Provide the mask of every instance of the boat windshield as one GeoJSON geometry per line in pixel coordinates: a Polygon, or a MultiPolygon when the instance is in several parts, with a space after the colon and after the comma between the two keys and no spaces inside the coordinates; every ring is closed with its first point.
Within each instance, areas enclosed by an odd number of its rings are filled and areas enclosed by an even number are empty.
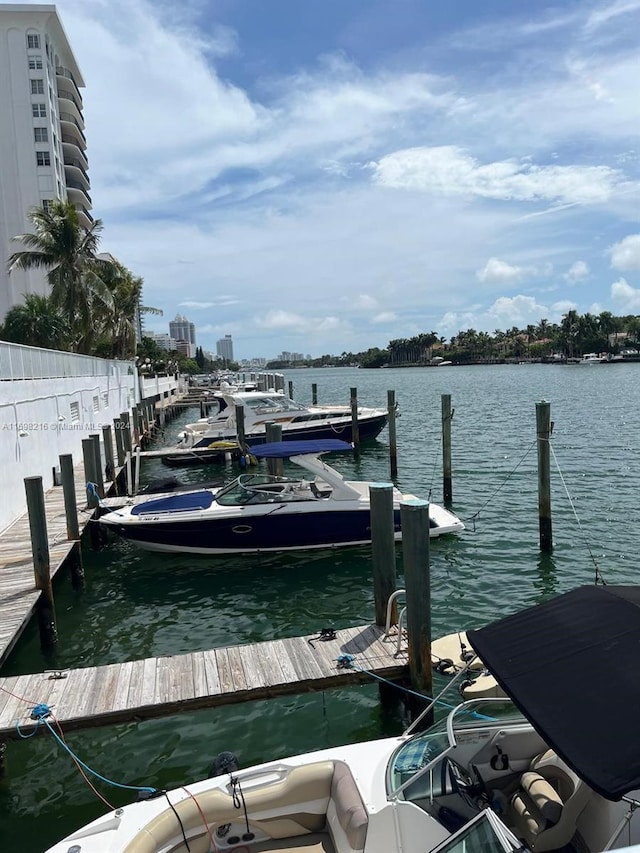
{"type": "Polygon", "coordinates": [[[302,500],[312,500],[311,484],[307,481],[293,478],[280,477],[264,474],[244,474],[217,492],[215,500],[219,505],[228,506],[235,506],[251,504],[278,503],[302,500]]]}
{"type": "Polygon", "coordinates": [[[259,413],[270,413],[290,411],[305,411],[306,407],[282,395],[276,395],[272,396],[263,396],[255,398],[247,398],[239,400],[244,406],[259,413]]]}
{"type": "Polygon", "coordinates": [[[442,844],[435,848],[432,853],[488,853],[509,853],[527,850],[522,843],[490,809],[485,809],[456,832],[447,838],[442,844]]]}
{"type": "Polygon", "coordinates": [[[452,710],[448,716],[442,718],[427,730],[407,740],[395,751],[390,760],[387,773],[387,788],[390,794],[413,800],[419,787],[421,796],[439,796],[442,778],[440,761],[469,733],[495,726],[521,725],[527,722],[509,699],[481,699],[463,703],[452,710]]]}

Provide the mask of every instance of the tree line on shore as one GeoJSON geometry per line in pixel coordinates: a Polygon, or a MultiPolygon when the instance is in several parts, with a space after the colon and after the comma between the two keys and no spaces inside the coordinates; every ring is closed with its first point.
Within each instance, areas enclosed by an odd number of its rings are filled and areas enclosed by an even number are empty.
{"type": "MultiPolygon", "coordinates": [[[[574,358],[589,352],[616,354],[625,347],[636,348],[640,335],[640,315],[615,316],[610,312],[604,311],[597,315],[569,310],[558,325],[542,318],[537,325],[528,325],[523,329],[513,327],[506,331],[496,329],[493,334],[470,329],[460,332],[449,340],[433,331],[408,338],[390,340],[386,348],[372,348],[360,353],[344,352],[339,356],[324,355],[317,359],[298,364],[316,367],[328,366],[393,367],[430,365],[443,358],[456,364],[487,363],[525,359],[574,358]]],[[[292,366],[281,362],[270,362],[268,367],[274,369],[292,366]]]]}

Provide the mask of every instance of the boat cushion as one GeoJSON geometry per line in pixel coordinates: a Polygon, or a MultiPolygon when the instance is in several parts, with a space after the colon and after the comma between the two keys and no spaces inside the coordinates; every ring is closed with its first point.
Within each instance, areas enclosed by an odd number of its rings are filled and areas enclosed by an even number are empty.
{"type": "Polygon", "coordinates": [[[522,775],[520,784],[522,789],[531,799],[533,803],[543,817],[548,823],[553,824],[557,823],[561,817],[563,806],[563,802],[559,795],[549,782],[538,773],[530,771],[522,775]]]}
{"type": "MultiPolygon", "coordinates": [[[[359,851],[364,849],[368,824],[368,817],[358,789],[348,766],[343,761],[335,761],[333,777],[331,785],[331,797],[327,813],[327,821],[334,838],[343,834],[351,849],[359,851]]],[[[337,844],[341,849],[343,845],[337,844]]]]}

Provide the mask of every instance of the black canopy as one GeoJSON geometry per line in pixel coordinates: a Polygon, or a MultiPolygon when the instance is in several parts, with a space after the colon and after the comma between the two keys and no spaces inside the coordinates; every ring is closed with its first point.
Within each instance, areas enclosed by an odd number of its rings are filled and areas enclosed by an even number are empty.
{"type": "Polygon", "coordinates": [[[584,586],[477,630],[467,632],[468,639],[489,670],[542,737],[590,787],[611,801],[640,786],[640,586],[584,586]]]}

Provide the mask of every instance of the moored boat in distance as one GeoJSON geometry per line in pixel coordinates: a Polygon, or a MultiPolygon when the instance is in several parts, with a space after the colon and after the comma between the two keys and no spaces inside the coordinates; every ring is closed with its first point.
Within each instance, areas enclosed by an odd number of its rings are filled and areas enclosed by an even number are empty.
{"type": "MultiPolygon", "coordinates": [[[[282,477],[264,473],[244,473],[220,490],[201,489],[153,500],[103,515],[99,521],[121,536],[148,550],[212,555],[323,548],[366,544],[371,541],[370,483],[365,481],[349,481],[319,458],[321,454],[331,451],[352,451],[351,444],[335,439],[311,442],[283,442],[261,445],[252,450],[256,457],[288,459],[304,470],[304,476],[282,477]]],[[[463,531],[465,525],[450,511],[435,504],[429,504],[429,532],[432,537],[463,531]]],[[[393,488],[395,538],[400,541],[400,503],[417,498],[393,488]]]]}
{"type": "MultiPolygon", "coordinates": [[[[353,440],[351,407],[346,405],[303,405],[276,391],[237,391],[233,389],[224,389],[211,395],[211,405],[216,407],[212,415],[187,425],[178,437],[176,449],[200,448],[221,440],[235,440],[237,436],[236,405],[242,405],[244,413],[244,425],[246,442],[250,447],[266,442],[266,429],[268,424],[281,424],[283,441],[293,441],[337,438],[349,442],[353,440]]],[[[388,414],[387,409],[358,406],[358,430],[361,439],[372,439],[377,437],[387,424],[388,414]]]]}

